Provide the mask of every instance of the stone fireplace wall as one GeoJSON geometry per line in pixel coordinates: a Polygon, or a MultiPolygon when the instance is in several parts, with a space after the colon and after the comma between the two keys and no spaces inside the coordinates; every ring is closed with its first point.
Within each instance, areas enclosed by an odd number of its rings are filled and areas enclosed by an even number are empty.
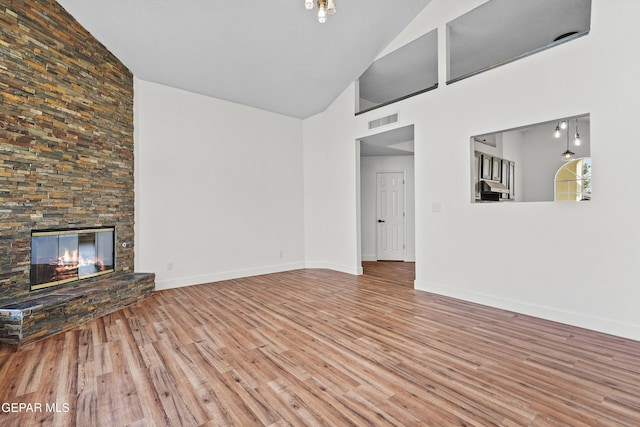
{"type": "Polygon", "coordinates": [[[0,304],[20,300],[29,295],[30,233],[32,229],[87,227],[116,225],[116,275],[134,270],[133,77],[130,71],[53,0],[0,1],[0,304]]]}

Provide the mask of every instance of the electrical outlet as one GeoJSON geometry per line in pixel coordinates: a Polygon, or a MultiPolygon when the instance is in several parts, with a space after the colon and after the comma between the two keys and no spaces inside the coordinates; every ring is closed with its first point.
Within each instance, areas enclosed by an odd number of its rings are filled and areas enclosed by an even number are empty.
{"type": "Polygon", "coordinates": [[[174,269],[174,265],[172,261],[166,263],[166,270],[170,271],[174,269]]]}

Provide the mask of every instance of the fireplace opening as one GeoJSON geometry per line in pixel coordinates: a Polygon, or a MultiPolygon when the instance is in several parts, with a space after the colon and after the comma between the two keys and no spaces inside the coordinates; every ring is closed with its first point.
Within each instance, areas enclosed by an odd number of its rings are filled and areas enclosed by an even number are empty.
{"type": "Polygon", "coordinates": [[[30,275],[31,291],[113,272],[115,268],[115,227],[103,227],[97,228],[31,231],[31,270],[30,275]]]}

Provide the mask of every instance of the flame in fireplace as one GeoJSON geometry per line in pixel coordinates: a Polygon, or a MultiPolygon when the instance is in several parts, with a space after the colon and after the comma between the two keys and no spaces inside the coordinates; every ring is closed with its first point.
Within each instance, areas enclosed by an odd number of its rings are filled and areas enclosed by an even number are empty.
{"type": "MultiPolygon", "coordinates": [[[[69,254],[69,250],[65,249],[63,256],[59,258],[59,263],[62,263],[63,266],[66,263],[76,263],[78,260],[78,251],[74,249],[72,255],[69,254]]],[[[80,259],[82,259],[81,256],[80,259]]]]}
{"type": "Polygon", "coordinates": [[[81,267],[93,265],[98,271],[102,271],[106,270],[103,260],[96,258],[84,258],[78,254],[78,250],[69,251],[69,249],[65,249],[62,256],[58,257],[57,266],[55,269],[55,279],[59,280],[71,277],[76,276],[79,268],[81,267]]]}

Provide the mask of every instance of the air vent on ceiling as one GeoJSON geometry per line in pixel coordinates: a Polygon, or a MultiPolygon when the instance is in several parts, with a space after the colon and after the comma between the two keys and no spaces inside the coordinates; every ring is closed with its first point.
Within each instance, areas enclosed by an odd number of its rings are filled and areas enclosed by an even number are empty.
{"type": "Polygon", "coordinates": [[[398,113],[391,115],[374,120],[370,121],[369,124],[369,129],[372,129],[386,125],[397,122],[398,120],[398,113]]]}

